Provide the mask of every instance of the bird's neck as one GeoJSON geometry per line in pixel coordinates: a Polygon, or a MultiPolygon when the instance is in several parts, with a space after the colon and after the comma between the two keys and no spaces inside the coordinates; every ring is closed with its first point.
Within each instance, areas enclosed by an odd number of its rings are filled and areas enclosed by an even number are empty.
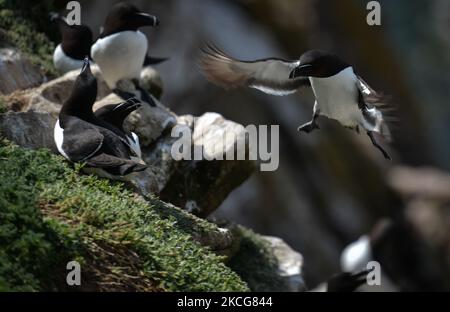
{"type": "Polygon", "coordinates": [[[61,110],[61,114],[65,114],[64,115],[77,117],[83,120],[90,122],[94,120],[95,120],[95,116],[92,110],[92,105],[80,105],[76,102],[72,102],[68,101],[63,106],[61,110]]]}

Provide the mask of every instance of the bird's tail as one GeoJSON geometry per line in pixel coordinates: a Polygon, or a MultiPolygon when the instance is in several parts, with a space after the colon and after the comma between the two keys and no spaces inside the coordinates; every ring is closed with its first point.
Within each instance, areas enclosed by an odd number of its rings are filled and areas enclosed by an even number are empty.
{"type": "Polygon", "coordinates": [[[132,173],[136,172],[140,172],[146,170],[147,166],[143,164],[127,159],[125,159],[106,154],[101,154],[86,160],[87,167],[100,168],[111,174],[117,176],[125,176],[132,173]]]}
{"type": "Polygon", "coordinates": [[[156,65],[164,62],[168,60],[170,58],[164,57],[153,57],[147,54],[144,60],[143,66],[145,67],[146,66],[156,65]]]}

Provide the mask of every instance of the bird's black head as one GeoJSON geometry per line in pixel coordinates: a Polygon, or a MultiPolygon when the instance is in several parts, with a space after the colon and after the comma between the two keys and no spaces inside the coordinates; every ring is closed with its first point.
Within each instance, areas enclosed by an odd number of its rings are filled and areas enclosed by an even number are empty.
{"type": "Polygon", "coordinates": [[[293,79],[299,77],[309,77],[324,78],[333,76],[337,74],[346,68],[351,66],[340,59],[340,58],[333,54],[324,51],[316,50],[312,50],[303,54],[300,59],[300,65],[293,70],[290,74],[290,78],[293,79]]]}
{"type": "Polygon", "coordinates": [[[90,64],[88,55],[84,58],[84,63],[80,73],[74,83],[71,94],[68,99],[64,104],[62,110],[71,115],[76,116],[85,117],[89,117],[93,115],[92,108],[96,100],[97,94],[97,80],[91,71],[90,64]]]}
{"type": "Polygon", "coordinates": [[[118,104],[114,104],[106,105],[102,107],[95,111],[95,116],[106,122],[111,124],[120,129],[123,129],[123,124],[128,115],[140,107],[141,107],[141,102],[133,97],[125,102],[118,104]]]}
{"type": "Polygon", "coordinates": [[[159,25],[159,20],[155,16],[145,13],[141,12],[137,7],[131,4],[127,3],[118,3],[112,7],[107,17],[104,25],[104,29],[100,37],[104,37],[118,32],[125,31],[136,31],[141,27],[148,26],[152,26],[154,27],[159,25]]]}
{"type": "Polygon", "coordinates": [[[63,17],[56,13],[51,13],[51,20],[57,24],[62,38],[61,41],[61,45],[63,50],[66,55],[75,59],[83,60],[85,56],[90,54],[90,50],[93,42],[93,34],[91,30],[88,26],[84,25],[68,25],[66,21],[63,17]]]}

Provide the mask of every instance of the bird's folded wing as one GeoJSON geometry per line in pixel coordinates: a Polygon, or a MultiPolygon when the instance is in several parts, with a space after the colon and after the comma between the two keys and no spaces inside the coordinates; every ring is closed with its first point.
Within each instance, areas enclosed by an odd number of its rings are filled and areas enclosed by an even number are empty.
{"type": "Polygon", "coordinates": [[[78,118],[73,118],[67,122],[64,129],[63,149],[72,161],[84,161],[98,152],[102,147],[104,136],[100,133],[96,127],[78,118]]]}
{"type": "Polygon", "coordinates": [[[290,72],[299,65],[299,61],[289,61],[273,58],[248,62],[234,59],[215,47],[207,44],[202,50],[202,56],[200,60],[200,65],[208,80],[215,84],[227,89],[231,89],[244,86],[255,88],[266,93],[280,96],[294,93],[301,87],[310,85],[309,79],[305,77],[294,79],[289,79],[290,72]]]}
{"type": "Polygon", "coordinates": [[[137,172],[144,171],[148,166],[126,159],[124,159],[103,153],[86,160],[86,164],[88,167],[101,168],[112,174],[117,175],[126,175],[133,172],[137,172]]]}

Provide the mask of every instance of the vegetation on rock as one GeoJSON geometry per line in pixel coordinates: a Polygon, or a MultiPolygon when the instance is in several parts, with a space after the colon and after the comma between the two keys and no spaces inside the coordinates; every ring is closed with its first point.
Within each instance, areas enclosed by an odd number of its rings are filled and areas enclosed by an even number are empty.
{"type": "MultiPolygon", "coordinates": [[[[155,198],[145,200],[127,189],[120,183],[115,183],[79,173],[81,167],[72,168],[62,157],[56,156],[45,150],[34,151],[20,148],[6,141],[0,141],[0,174],[2,178],[0,185],[0,290],[20,290],[34,291],[45,290],[67,290],[66,279],[66,263],[73,260],[80,261],[82,272],[82,290],[195,291],[245,291],[249,288],[236,274],[223,263],[224,259],[194,240],[186,227],[187,218],[184,212],[155,198]]],[[[191,216],[189,222],[195,222],[198,228],[208,231],[215,225],[191,216]]]]}
{"type": "Polygon", "coordinates": [[[260,236],[256,234],[252,231],[241,226],[235,226],[233,230],[235,236],[240,238],[239,247],[238,251],[233,257],[228,265],[236,272],[247,282],[250,289],[255,292],[260,292],[275,291],[278,289],[283,289],[285,281],[277,274],[278,266],[277,260],[270,250],[270,244],[260,236]]]}
{"type": "Polygon", "coordinates": [[[56,76],[56,72],[53,66],[52,59],[53,51],[56,45],[51,40],[57,33],[49,21],[48,13],[53,9],[52,5],[47,1],[26,1],[0,0],[0,46],[12,45],[27,55],[31,62],[41,67],[45,75],[50,76],[56,76]]]}

